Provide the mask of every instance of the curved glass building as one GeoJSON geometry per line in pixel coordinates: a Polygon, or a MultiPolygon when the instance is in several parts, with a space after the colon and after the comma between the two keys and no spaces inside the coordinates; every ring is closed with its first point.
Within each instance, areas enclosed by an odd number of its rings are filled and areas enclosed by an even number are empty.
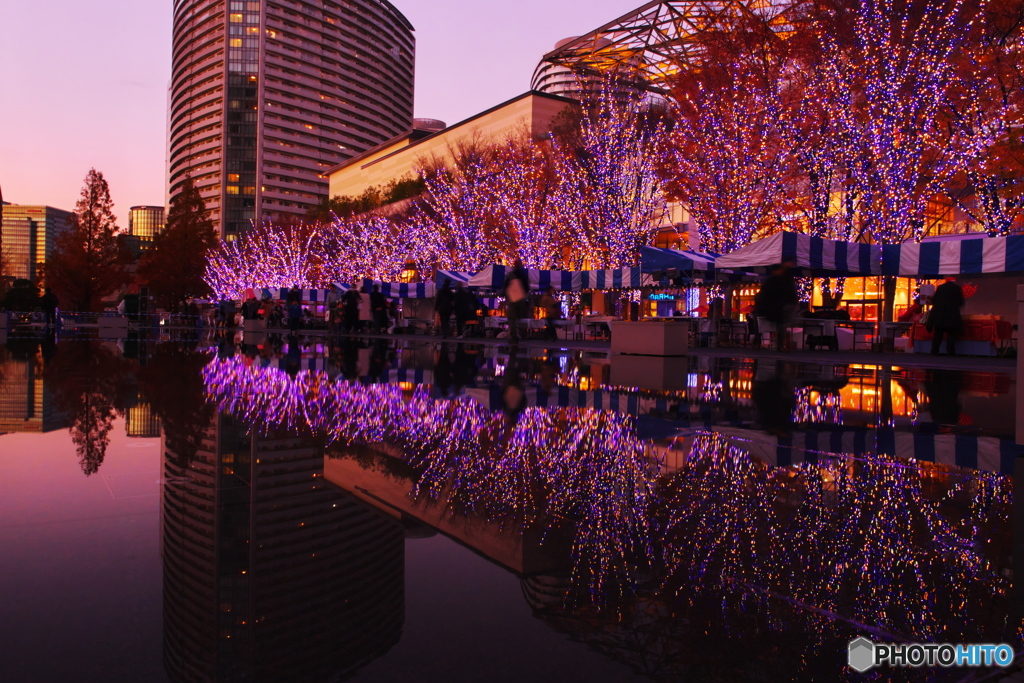
{"type": "Polygon", "coordinates": [[[191,174],[223,238],[231,240],[254,222],[302,217],[328,190],[323,171],[411,129],[412,119],[415,43],[412,24],[387,0],[175,0],[169,123],[168,198],[175,196],[184,177],[191,174]]]}

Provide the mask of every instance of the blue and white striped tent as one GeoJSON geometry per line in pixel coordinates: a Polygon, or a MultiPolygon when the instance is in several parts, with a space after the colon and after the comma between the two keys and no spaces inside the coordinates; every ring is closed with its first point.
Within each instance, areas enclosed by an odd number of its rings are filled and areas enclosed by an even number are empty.
{"type": "Polygon", "coordinates": [[[437,287],[442,287],[447,279],[453,287],[460,283],[468,285],[473,273],[471,272],[437,270],[435,276],[435,283],[437,287]]]}
{"type": "Polygon", "coordinates": [[[716,269],[716,262],[718,255],[685,250],[681,250],[644,246],[641,251],[641,268],[644,273],[650,273],[674,269],[687,276],[700,276],[712,277],[716,269]]]}
{"type": "Polygon", "coordinates": [[[785,262],[794,263],[795,274],[809,276],[872,276],[881,274],[881,250],[878,245],[874,245],[833,240],[791,232],[783,231],[769,236],[718,258],[715,264],[717,268],[728,270],[766,272],[774,265],[785,262]]]}
{"type": "Polygon", "coordinates": [[[612,289],[629,288],[633,289],[645,286],[651,286],[655,284],[653,279],[650,275],[643,272],[641,267],[626,268],[603,270],[589,270],[580,272],[580,289],[612,289]]]}
{"type": "MultiPolygon", "coordinates": [[[[576,271],[527,269],[530,291],[542,292],[551,286],[557,291],[580,291],[588,289],[604,289],[637,288],[654,284],[653,280],[642,272],[639,267],[617,269],[576,271]]],[[[469,286],[499,291],[503,286],[506,274],[512,270],[510,266],[493,265],[471,276],[468,282],[469,286]]]]}
{"type": "MultiPolygon", "coordinates": [[[[329,296],[334,292],[336,296],[342,290],[322,289],[300,289],[302,302],[322,304],[329,301],[329,296]]],[[[286,300],[291,289],[287,287],[263,288],[253,288],[254,292],[261,298],[269,298],[275,300],[286,300]]]]}
{"type": "Polygon", "coordinates": [[[917,242],[907,242],[896,245],[886,245],[882,247],[883,274],[903,277],[934,278],[949,275],[974,275],[1024,273],[1024,235],[1002,237],[972,236],[967,235],[917,242]]]}
{"type": "Polygon", "coordinates": [[[367,291],[372,291],[373,286],[379,286],[382,293],[389,298],[413,298],[418,299],[435,297],[436,289],[434,282],[407,283],[387,282],[378,280],[364,279],[363,284],[367,291]]]}
{"type": "MultiPolygon", "coordinates": [[[[571,271],[527,269],[530,290],[541,291],[552,285],[557,291],[580,291],[580,273],[571,271]]],[[[513,267],[494,264],[487,267],[471,276],[468,282],[469,286],[489,290],[502,290],[507,273],[512,271],[513,267]]]]}

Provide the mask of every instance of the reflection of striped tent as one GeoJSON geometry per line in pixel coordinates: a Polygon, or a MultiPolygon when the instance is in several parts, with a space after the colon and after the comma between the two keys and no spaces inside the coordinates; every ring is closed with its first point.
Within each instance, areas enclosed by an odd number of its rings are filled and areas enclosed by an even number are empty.
{"type": "Polygon", "coordinates": [[[796,233],[784,231],[769,236],[718,258],[715,264],[717,268],[744,271],[766,272],[774,265],[785,262],[793,263],[796,273],[802,275],[829,276],[864,276],[881,274],[881,249],[876,245],[833,240],[796,233]]]}
{"type": "Polygon", "coordinates": [[[1024,448],[1011,440],[962,434],[941,434],[898,431],[891,428],[874,429],[843,427],[831,429],[795,431],[789,438],[779,438],[757,430],[726,428],[714,430],[733,440],[736,446],[763,460],[779,466],[787,466],[807,462],[817,462],[820,457],[829,457],[835,454],[849,454],[860,456],[884,453],[898,457],[959,467],[1013,474],[1017,456],[1024,455],[1024,448]]]}
{"type": "Polygon", "coordinates": [[[429,369],[415,368],[392,368],[385,371],[377,377],[373,378],[362,378],[366,381],[371,383],[392,384],[408,383],[415,384],[432,384],[434,377],[433,371],[429,369]]]}
{"type": "MultiPolygon", "coordinates": [[[[326,303],[334,290],[340,293],[341,290],[323,289],[300,289],[302,303],[326,303]]],[[[282,287],[280,288],[262,288],[253,290],[262,298],[267,298],[275,300],[286,300],[290,291],[289,287],[282,287]]]]}
{"type": "MultiPolygon", "coordinates": [[[[526,404],[531,407],[552,408],[559,407],[588,408],[598,410],[606,410],[635,416],[656,415],[664,415],[672,413],[671,409],[679,404],[679,399],[643,396],[637,393],[602,391],[585,391],[561,386],[555,387],[549,392],[533,386],[524,386],[526,404]]],[[[495,384],[493,385],[467,389],[466,394],[491,411],[504,409],[503,386],[495,384]]],[[[713,407],[707,406],[703,414],[683,415],[675,421],[683,420],[689,426],[707,426],[715,423],[716,416],[713,407]]]]}
{"type": "MultiPolygon", "coordinates": [[[[287,371],[293,362],[286,356],[271,358],[256,358],[253,364],[258,367],[263,368],[272,368],[287,371]]],[[[323,357],[303,357],[299,360],[297,369],[301,371],[323,371],[326,369],[327,359],[323,357]]]]}
{"type": "Polygon", "coordinates": [[[935,278],[946,275],[971,275],[1024,273],[1024,234],[1006,237],[961,236],[882,246],[883,274],[906,277],[935,278]]]}
{"type": "Polygon", "coordinates": [[[379,286],[382,293],[389,298],[407,298],[411,299],[434,298],[436,290],[435,284],[431,282],[409,283],[386,282],[378,280],[365,279],[362,284],[368,291],[372,291],[372,286],[379,286]]]}

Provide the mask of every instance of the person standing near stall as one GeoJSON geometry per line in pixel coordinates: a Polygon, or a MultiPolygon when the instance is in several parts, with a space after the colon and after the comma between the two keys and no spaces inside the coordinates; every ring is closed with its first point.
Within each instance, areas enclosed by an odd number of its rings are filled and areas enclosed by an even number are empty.
{"type": "Polygon", "coordinates": [[[437,291],[435,303],[435,311],[439,319],[438,322],[441,334],[443,338],[449,337],[450,331],[450,321],[455,305],[455,294],[452,289],[450,281],[445,279],[441,288],[437,291]]]}
{"type": "Polygon", "coordinates": [[[955,344],[963,329],[963,322],[960,310],[965,302],[963,291],[952,276],[947,276],[944,283],[937,288],[932,298],[932,306],[927,318],[926,329],[933,334],[931,354],[938,355],[944,335],[947,341],[947,353],[951,356],[956,355],[955,344]]]}
{"type": "Polygon", "coordinates": [[[518,342],[519,336],[519,322],[527,313],[528,306],[529,276],[520,259],[516,259],[513,269],[506,275],[503,290],[506,301],[507,317],[510,339],[514,342],[518,342]]]}

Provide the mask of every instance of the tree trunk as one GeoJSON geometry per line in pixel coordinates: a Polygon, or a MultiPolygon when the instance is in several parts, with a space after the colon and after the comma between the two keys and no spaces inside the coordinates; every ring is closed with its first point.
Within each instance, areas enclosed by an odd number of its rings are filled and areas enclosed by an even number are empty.
{"type": "Polygon", "coordinates": [[[887,322],[892,322],[894,319],[894,302],[895,298],[897,281],[895,276],[883,276],[883,312],[880,321],[887,322]]]}

